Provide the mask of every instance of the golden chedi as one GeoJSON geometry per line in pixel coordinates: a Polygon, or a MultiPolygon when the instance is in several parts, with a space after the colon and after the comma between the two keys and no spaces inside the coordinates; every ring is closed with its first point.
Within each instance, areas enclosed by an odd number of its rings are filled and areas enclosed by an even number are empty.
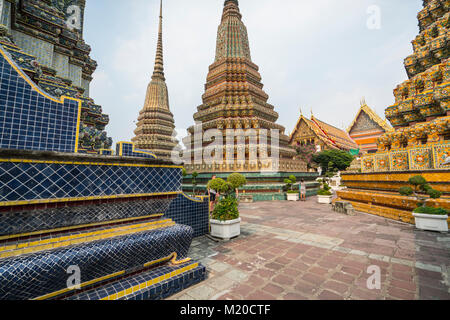
{"type": "Polygon", "coordinates": [[[170,110],[169,105],[168,89],[165,80],[163,60],[162,22],[162,2],[159,23],[159,29],[156,56],[152,79],[148,86],[145,100],[144,107],[140,113],[138,119],[137,128],[134,132],[136,136],[132,140],[136,148],[150,151],[160,158],[166,159],[170,159],[172,151],[178,143],[174,137],[175,131],[174,117],[170,110]]]}
{"type": "Polygon", "coordinates": [[[211,129],[216,129],[223,132],[223,143],[226,144],[226,130],[233,130],[254,131],[259,138],[260,131],[268,130],[267,143],[262,142],[260,138],[239,146],[235,145],[234,150],[227,152],[223,146],[223,160],[218,163],[209,164],[194,162],[194,154],[202,154],[206,146],[201,137],[194,137],[195,131],[195,126],[188,128],[192,158],[192,163],[184,166],[190,172],[257,172],[263,170],[298,172],[306,171],[306,166],[303,162],[292,160],[296,156],[296,152],[289,144],[289,138],[285,133],[285,128],[276,123],[279,116],[274,107],[267,102],[269,97],[264,91],[258,66],[252,62],[248,37],[246,26],[244,25],[237,0],[225,0],[221,23],[218,29],[215,61],[209,68],[202,104],[194,115],[195,122],[202,124],[202,134],[211,129]],[[271,149],[272,136],[271,129],[279,131],[279,144],[271,149]],[[258,150],[258,162],[249,161],[251,157],[249,154],[255,145],[258,150]],[[272,156],[276,154],[276,163],[273,167],[273,161],[264,161],[272,156]],[[266,159],[260,154],[262,148],[268,150],[266,159]],[[242,156],[243,148],[245,148],[245,161],[241,161],[242,156]],[[271,153],[275,149],[276,153],[271,153]],[[279,164],[279,169],[275,167],[279,164]]]}

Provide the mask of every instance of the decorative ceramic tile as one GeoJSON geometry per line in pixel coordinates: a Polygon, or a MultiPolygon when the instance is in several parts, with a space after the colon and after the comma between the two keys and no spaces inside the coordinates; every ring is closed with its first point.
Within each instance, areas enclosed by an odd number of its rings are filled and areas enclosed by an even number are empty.
{"type": "Polygon", "coordinates": [[[375,170],[376,172],[389,171],[390,169],[390,163],[389,156],[390,155],[386,154],[375,155],[375,170]]]}
{"type": "Polygon", "coordinates": [[[433,156],[432,149],[430,148],[418,148],[410,150],[410,158],[411,162],[409,170],[424,170],[433,169],[433,156]]]}
{"type": "Polygon", "coordinates": [[[434,159],[435,157],[434,162],[435,168],[440,169],[450,169],[450,165],[444,165],[444,163],[449,161],[450,155],[450,143],[446,143],[448,144],[438,145],[433,147],[434,159]]]}
{"type": "Polygon", "coordinates": [[[373,172],[375,169],[375,161],[373,156],[368,156],[363,158],[362,159],[362,172],[373,172]]]}
{"type": "Polygon", "coordinates": [[[390,161],[391,171],[401,171],[408,170],[409,168],[409,164],[408,160],[409,156],[407,151],[397,151],[399,152],[394,152],[390,153],[390,161]]]}

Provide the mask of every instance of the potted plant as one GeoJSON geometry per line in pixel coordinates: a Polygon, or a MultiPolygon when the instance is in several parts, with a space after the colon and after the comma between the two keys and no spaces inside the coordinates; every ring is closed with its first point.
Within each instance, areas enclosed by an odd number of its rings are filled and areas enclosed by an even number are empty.
{"type": "Polygon", "coordinates": [[[299,192],[294,190],[294,186],[297,181],[296,177],[292,175],[288,178],[290,179],[285,179],[287,194],[287,200],[290,201],[298,201],[299,199],[299,192]]]}
{"type": "Polygon", "coordinates": [[[331,188],[327,182],[323,178],[322,180],[318,181],[322,183],[322,187],[318,192],[318,203],[323,204],[330,204],[332,203],[333,193],[331,192],[331,188]]]}
{"type": "Polygon", "coordinates": [[[208,182],[208,188],[215,190],[220,194],[220,199],[212,214],[212,219],[210,220],[211,230],[211,236],[225,240],[229,240],[240,235],[240,224],[241,220],[239,216],[238,205],[238,201],[236,194],[237,189],[246,184],[246,178],[242,175],[238,173],[232,173],[225,182],[222,178],[217,178],[208,182]]]}
{"type": "Polygon", "coordinates": [[[399,193],[405,196],[409,196],[413,195],[418,201],[418,207],[413,211],[413,215],[415,218],[416,227],[421,230],[444,232],[448,232],[448,211],[442,208],[428,207],[426,203],[428,199],[424,194],[425,193],[432,199],[439,199],[443,194],[439,191],[434,189],[427,183],[426,179],[419,175],[420,176],[415,176],[409,179],[409,184],[415,188],[408,187],[408,186],[400,188],[399,193]]]}

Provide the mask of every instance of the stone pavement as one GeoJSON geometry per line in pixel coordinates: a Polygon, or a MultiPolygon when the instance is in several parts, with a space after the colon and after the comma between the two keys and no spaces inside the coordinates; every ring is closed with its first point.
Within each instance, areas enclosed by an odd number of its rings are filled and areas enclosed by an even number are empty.
{"type": "Polygon", "coordinates": [[[190,256],[204,264],[210,273],[207,280],[171,298],[181,300],[330,300],[429,299],[450,300],[450,235],[416,230],[414,226],[362,213],[353,217],[333,212],[330,205],[318,205],[314,196],[306,202],[261,202],[250,204],[241,204],[240,209],[242,221],[240,237],[228,242],[215,242],[206,237],[198,238],[193,241],[190,256]],[[367,272],[370,266],[378,266],[381,271],[381,289],[368,290],[367,281],[372,275],[367,272]]]}

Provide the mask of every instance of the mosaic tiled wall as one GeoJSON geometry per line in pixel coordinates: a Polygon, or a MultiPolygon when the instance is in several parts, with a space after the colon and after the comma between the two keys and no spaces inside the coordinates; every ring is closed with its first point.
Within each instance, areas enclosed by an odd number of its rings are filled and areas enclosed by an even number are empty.
{"type": "Polygon", "coordinates": [[[53,56],[53,67],[57,72],[57,76],[67,79],[69,79],[69,57],[55,52],[53,56]]]}
{"type": "Polygon", "coordinates": [[[68,277],[67,270],[68,266],[77,266],[81,269],[82,283],[94,280],[119,272],[136,268],[143,268],[145,264],[171,255],[176,251],[178,259],[186,258],[192,241],[192,228],[185,226],[176,225],[172,227],[150,232],[145,232],[119,237],[112,241],[110,239],[92,242],[81,245],[30,254],[0,261],[0,300],[24,300],[38,297],[67,288],[67,281],[68,277]]]}
{"type": "MultiPolygon", "coordinates": [[[[85,205],[77,206],[70,206],[67,204],[61,207],[56,205],[49,205],[44,209],[38,209],[30,208],[19,211],[10,211],[2,212],[3,208],[0,206],[0,236],[23,234],[45,230],[54,230],[65,227],[87,225],[108,221],[112,223],[126,219],[145,217],[155,214],[161,214],[167,211],[175,196],[167,196],[165,197],[154,197],[145,199],[127,199],[123,202],[108,200],[110,201],[100,201],[85,205]]],[[[183,212],[178,212],[179,215],[184,216],[183,212]]]]}
{"type": "Polygon", "coordinates": [[[51,43],[38,39],[17,31],[12,30],[14,40],[18,46],[22,48],[26,52],[36,57],[39,63],[43,65],[51,68],[53,64],[53,55],[54,47],[51,43]]]}
{"type": "Polygon", "coordinates": [[[87,98],[88,96],[89,98],[90,92],[90,81],[86,80],[87,79],[82,79],[81,83],[81,87],[85,90],[83,94],[83,96],[87,98]]]}
{"type": "Polygon", "coordinates": [[[2,9],[1,11],[0,9],[1,14],[0,19],[0,23],[10,28],[10,23],[11,23],[10,19],[11,3],[7,1],[3,0],[0,0],[0,5],[2,9]]]}
{"type": "Polygon", "coordinates": [[[177,223],[190,226],[194,231],[194,237],[199,237],[209,233],[209,201],[208,197],[194,198],[188,196],[184,194],[180,194],[171,204],[169,209],[165,216],[166,217],[172,219],[177,223]]]}
{"type": "Polygon", "coordinates": [[[80,66],[72,65],[74,64],[69,64],[69,72],[68,77],[71,81],[72,79],[72,84],[75,86],[81,87],[82,68],[80,66]]]}
{"type": "Polygon", "coordinates": [[[8,57],[8,55],[0,45],[0,144],[0,148],[9,149],[58,151],[63,152],[75,152],[79,143],[77,142],[79,118],[80,104],[78,100],[64,97],[62,102],[43,93],[33,83],[8,57]]]}
{"type": "Polygon", "coordinates": [[[371,155],[367,155],[362,158],[362,172],[366,173],[375,172],[402,171],[414,170],[415,171],[421,171],[441,169],[450,169],[450,165],[444,165],[450,156],[450,143],[447,142],[430,145],[397,150],[385,153],[379,153],[371,155]]]}
{"type": "Polygon", "coordinates": [[[135,157],[144,158],[154,159],[158,158],[152,153],[147,150],[136,149],[133,143],[124,142],[120,142],[116,144],[116,155],[120,156],[129,157],[135,157]]]}
{"type": "Polygon", "coordinates": [[[110,198],[118,195],[137,194],[144,196],[156,193],[175,193],[181,191],[181,182],[182,176],[180,167],[149,165],[143,165],[104,163],[100,162],[87,164],[74,162],[40,161],[24,160],[12,161],[8,159],[0,159],[0,206],[13,202],[59,199],[85,199],[91,197],[96,198],[110,198]]]}

